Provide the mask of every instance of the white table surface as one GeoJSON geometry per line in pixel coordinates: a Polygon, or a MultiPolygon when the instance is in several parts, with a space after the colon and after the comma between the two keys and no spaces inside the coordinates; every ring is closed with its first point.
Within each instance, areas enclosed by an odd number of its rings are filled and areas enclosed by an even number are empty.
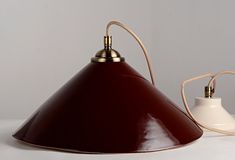
{"type": "Polygon", "coordinates": [[[43,149],[39,148],[30,147],[24,144],[20,143],[11,136],[18,127],[22,124],[23,120],[0,120],[0,160],[79,160],[141,160],[235,160],[235,136],[225,136],[210,132],[205,132],[202,138],[187,146],[176,149],[158,152],[145,153],[125,154],[101,154],[103,155],[95,154],[80,154],[63,152],[48,150],[43,149]]]}

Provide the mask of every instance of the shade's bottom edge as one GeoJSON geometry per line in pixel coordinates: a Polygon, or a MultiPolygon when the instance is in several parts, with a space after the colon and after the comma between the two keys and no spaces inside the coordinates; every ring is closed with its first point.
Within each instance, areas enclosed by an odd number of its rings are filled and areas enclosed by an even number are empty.
{"type": "Polygon", "coordinates": [[[125,152],[102,152],[86,151],[70,149],[65,148],[53,147],[41,145],[30,142],[20,139],[17,137],[13,135],[12,135],[17,141],[24,145],[27,145],[31,147],[45,149],[45,150],[47,149],[52,151],[56,151],[72,153],[83,154],[95,154],[99,155],[110,154],[126,154],[143,153],[160,152],[170,150],[186,147],[187,146],[197,142],[202,136],[201,134],[198,138],[197,138],[189,142],[184,144],[180,144],[173,146],[156,149],[148,150],[141,150],[125,152]]]}

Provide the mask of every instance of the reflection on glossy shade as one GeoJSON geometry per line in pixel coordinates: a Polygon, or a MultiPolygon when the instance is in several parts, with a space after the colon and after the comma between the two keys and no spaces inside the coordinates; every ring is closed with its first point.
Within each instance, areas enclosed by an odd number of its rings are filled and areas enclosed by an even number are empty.
{"type": "Polygon", "coordinates": [[[202,134],[202,130],[183,112],[157,89],[133,69],[126,62],[112,63],[98,63],[92,62],[67,83],[54,95],[38,109],[35,113],[13,136],[18,139],[35,145],[68,151],[76,152],[123,153],[152,151],[161,150],[167,148],[172,148],[189,143],[199,138],[202,134]]]}
{"type": "Polygon", "coordinates": [[[170,136],[168,131],[167,133],[167,128],[164,128],[164,125],[159,121],[154,118],[150,115],[149,115],[145,125],[145,130],[144,132],[145,134],[143,142],[139,149],[140,150],[153,150],[156,148],[168,148],[176,145],[180,143],[171,135],[170,136]]]}

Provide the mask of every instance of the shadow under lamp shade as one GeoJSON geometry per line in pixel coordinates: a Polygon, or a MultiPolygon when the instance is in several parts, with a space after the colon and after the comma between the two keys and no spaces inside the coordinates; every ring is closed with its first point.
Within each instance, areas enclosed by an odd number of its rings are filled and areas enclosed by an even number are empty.
{"type": "Polygon", "coordinates": [[[32,145],[45,148],[80,153],[127,153],[156,151],[179,147],[189,143],[199,138],[202,134],[202,130],[183,112],[153,85],[130,66],[125,61],[117,51],[106,45],[104,49],[98,52],[88,65],[86,66],[42,105],[23,125],[13,136],[17,139],[32,145]]]}

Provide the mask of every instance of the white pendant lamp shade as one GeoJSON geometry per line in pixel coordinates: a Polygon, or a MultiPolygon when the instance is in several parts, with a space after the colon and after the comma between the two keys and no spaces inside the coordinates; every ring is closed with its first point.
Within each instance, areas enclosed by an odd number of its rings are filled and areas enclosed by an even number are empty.
{"type": "Polygon", "coordinates": [[[215,74],[210,73],[194,77],[190,79],[183,81],[182,85],[181,86],[181,93],[183,102],[185,106],[185,108],[189,116],[201,127],[208,130],[222,134],[226,135],[235,136],[235,119],[232,114],[227,111],[222,105],[221,98],[215,98],[214,96],[216,85],[215,80],[219,77],[226,74],[234,74],[235,76],[235,71],[222,71],[215,74]],[[199,97],[195,98],[195,102],[194,106],[190,109],[185,92],[185,88],[184,90],[186,84],[199,79],[207,78],[209,77],[211,78],[208,84],[205,88],[205,97],[199,97]]]}
{"type": "Polygon", "coordinates": [[[192,109],[192,113],[196,120],[201,123],[209,127],[224,130],[235,130],[235,119],[226,111],[222,105],[221,100],[221,98],[208,98],[198,97],[196,98],[195,99],[195,103],[193,108],[192,109]]]}

